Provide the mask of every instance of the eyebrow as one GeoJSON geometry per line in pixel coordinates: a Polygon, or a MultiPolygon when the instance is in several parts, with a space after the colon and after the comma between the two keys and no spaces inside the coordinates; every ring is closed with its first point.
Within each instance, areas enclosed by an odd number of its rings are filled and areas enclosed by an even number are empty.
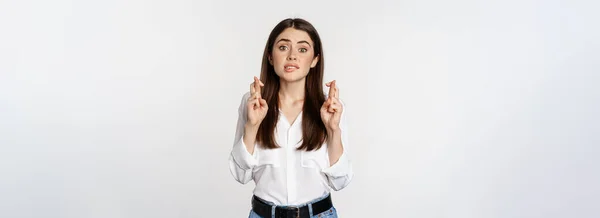
{"type": "MultiPolygon", "coordinates": [[[[311,48],[312,47],[310,43],[307,41],[303,40],[298,42],[297,43],[297,44],[304,43],[308,44],[311,48]]],[[[291,42],[291,40],[283,38],[281,39],[274,44],[276,44],[282,41],[289,42],[291,42]]]]}

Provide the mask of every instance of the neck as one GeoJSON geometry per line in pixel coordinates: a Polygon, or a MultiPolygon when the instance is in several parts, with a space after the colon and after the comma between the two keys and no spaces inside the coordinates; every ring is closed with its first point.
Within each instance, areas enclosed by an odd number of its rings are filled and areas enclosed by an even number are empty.
{"type": "Polygon", "coordinates": [[[293,82],[289,82],[282,80],[280,80],[280,84],[279,97],[282,103],[283,102],[295,102],[300,100],[304,100],[305,96],[305,86],[306,80],[304,77],[304,79],[297,81],[293,82]]]}

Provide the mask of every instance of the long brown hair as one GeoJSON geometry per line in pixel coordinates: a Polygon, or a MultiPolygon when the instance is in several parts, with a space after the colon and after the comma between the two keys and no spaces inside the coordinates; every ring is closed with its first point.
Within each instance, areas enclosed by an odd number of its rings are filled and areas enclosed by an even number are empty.
{"type": "Polygon", "coordinates": [[[293,19],[289,18],[282,21],[276,25],[270,34],[264,49],[260,79],[265,85],[262,90],[261,94],[268,104],[269,109],[257,132],[257,143],[265,148],[271,149],[280,147],[275,141],[275,129],[279,116],[279,99],[280,79],[269,62],[269,56],[271,55],[275,40],[284,30],[291,27],[297,30],[305,31],[310,37],[314,44],[314,52],[315,56],[320,58],[315,67],[311,68],[306,76],[305,91],[305,99],[302,111],[302,143],[298,150],[303,150],[310,151],[319,149],[327,138],[327,133],[323,122],[320,115],[320,109],[325,100],[322,87],[323,80],[324,62],[321,40],[315,28],[308,21],[298,18],[293,19]]]}

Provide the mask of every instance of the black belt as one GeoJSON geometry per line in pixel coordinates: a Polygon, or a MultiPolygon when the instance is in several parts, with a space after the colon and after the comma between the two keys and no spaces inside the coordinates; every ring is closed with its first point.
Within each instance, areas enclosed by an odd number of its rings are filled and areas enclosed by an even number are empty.
{"type": "MultiPolygon", "coordinates": [[[[275,218],[310,218],[310,215],[308,205],[300,207],[284,206],[286,207],[276,206],[275,213],[275,218]]],[[[266,201],[256,196],[253,196],[252,203],[252,207],[253,211],[259,215],[264,218],[271,218],[272,212],[272,206],[266,203],[266,201]]],[[[319,214],[328,210],[333,207],[330,194],[326,198],[319,201],[311,204],[312,206],[313,215],[319,214]]]]}

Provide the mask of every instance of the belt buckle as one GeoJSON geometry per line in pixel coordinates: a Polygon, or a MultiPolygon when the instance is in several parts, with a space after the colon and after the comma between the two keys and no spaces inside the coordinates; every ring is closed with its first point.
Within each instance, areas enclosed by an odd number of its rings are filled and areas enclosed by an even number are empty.
{"type": "Polygon", "coordinates": [[[281,216],[285,217],[289,217],[291,211],[295,211],[296,213],[296,214],[295,218],[300,218],[300,207],[290,206],[288,206],[284,208],[283,207],[279,214],[278,212],[276,216],[276,217],[280,217],[281,216]]]}
{"type": "Polygon", "coordinates": [[[300,208],[298,207],[292,207],[295,209],[296,213],[296,218],[300,218],[300,210],[299,212],[300,208]]]}

